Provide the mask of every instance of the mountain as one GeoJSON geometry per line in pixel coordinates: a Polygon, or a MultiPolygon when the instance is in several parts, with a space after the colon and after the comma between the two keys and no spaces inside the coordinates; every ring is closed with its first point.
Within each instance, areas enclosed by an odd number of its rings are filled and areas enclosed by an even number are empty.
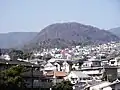
{"type": "Polygon", "coordinates": [[[38,33],[36,32],[11,32],[9,33],[0,33],[0,48],[10,48],[19,47],[23,45],[33,39],[38,33]]]}
{"type": "Polygon", "coordinates": [[[118,28],[113,28],[109,30],[109,31],[119,37],[120,37],[120,27],[116,27],[118,28]]]}
{"type": "MultiPolygon", "coordinates": [[[[119,41],[120,39],[115,35],[114,35],[116,31],[113,32],[114,34],[105,30],[102,30],[98,28],[89,25],[85,25],[80,23],[73,22],[70,22],[66,23],[58,23],[52,24],[48,26],[43,29],[38,33],[39,32],[19,32],[1,33],[0,36],[0,48],[12,48],[16,47],[18,48],[24,46],[24,45],[31,48],[37,48],[37,47],[41,48],[57,47],[65,47],[83,44],[92,44],[104,43],[112,41],[119,41]]],[[[119,28],[117,31],[118,34],[119,30],[119,28]]]]}
{"type": "Polygon", "coordinates": [[[102,30],[98,28],[88,25],[84,25],[79,23],[73,22],[69,22],[67,23],[57,23],[50,25],[46,27],[38,33],[36,37],[32,40],[31,45],[31,46],[35,47],[35,45],[39,47],[65,47],[75,45],[88,43],[86,44],[100,43],[104,43],[112,41],[119,41],[120,39],[115,35],[105,30],[102,30]]]}

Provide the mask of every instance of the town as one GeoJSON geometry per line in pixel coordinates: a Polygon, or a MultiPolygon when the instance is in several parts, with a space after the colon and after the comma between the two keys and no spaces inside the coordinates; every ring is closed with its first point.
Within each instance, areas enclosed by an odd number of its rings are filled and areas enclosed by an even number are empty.
{"type": "Polygon", "coordinates": [[[34,50],[30,56],[30,58],[24,59],[20,59],[22,58],[18,57],[14,60],[12,59],[8,53],[1,53],[0,60],[0,71],[3,71],[12,67],[17,66],[23,66],[28,70],[22,73],[22,77],[24,78],[25,84],[27,88],[38,89],[45,89],[52,90],[53,86],[57,85],[57,84],[65,81],[69,81],[71,84],[73,90],[119,90],[120,86],[120,43],[118,42],[111,42],[109,43],[96,45],[78,46],[74,46],[67,48],[62,49],[58,48],[45,49],[41,50],[34,50]]]}
{"type": "Polygon", "coordinates": [[[0,0],[0,90],[120,90],[120,18],[120,0],[0,0]]]}

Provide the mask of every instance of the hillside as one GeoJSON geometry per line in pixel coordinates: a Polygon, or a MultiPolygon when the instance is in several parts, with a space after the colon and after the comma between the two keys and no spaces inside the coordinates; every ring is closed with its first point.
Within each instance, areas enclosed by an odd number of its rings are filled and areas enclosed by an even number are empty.
{"type": "Polygon", "coordinates": [[[120,37],[120,27],[115,28],[109,30],[109,31],[119,37],[120,37]]]}
{"type": "Polygon", "coordinates": [[[115,34],[117,35],[119,31],[118,29],[117,32],[117,34],[116,33],[115,33],[116,31],[112,30],[114,31],[112,35],[112,33],[109,32],[105,30],[100,30],[100,29],[95,27],[74,22],[69,22],[71,23],[58,23],[50,25],[46,27],[38,33],[39,32],[20,32],[2,33],[0,35],[0,48],[8,48],[21,47],[25,45],[29,48],[37,48],[37,47],[41,48],[41,47],[45,48],[54,47],[66,47],[81,44],[86,44],[101,43],[105,43],[111,41],[119,41],[119,39],[118,37],[114,35],[115,34]]]}
{"type": "Polygon", "coordinates": [[[31,44],[31,46],[36,47],[36,46],[41,47],[47,47],[45,48],[52,47],[65,47],[69,46],[76,45],[83,43],[93,44],[94,43],[104,43],[112,41],[118,41],[119,39],[118,37],[111,33],[105,30],[101,30],[98,28],[92,26],[80,24],[81,23],[71,22],[69,23],[58,23],[50,25],[46,27],[39,33],[38,34],[32,41],[31,44]]]}
{"type": "Polygon", "coordinates": [[[6,48],[19,47],[30,41],[32,39],[37,35],[37,32],[12,32],[8,33],[1,33],[0,36],[0,48],[6,48]]]}

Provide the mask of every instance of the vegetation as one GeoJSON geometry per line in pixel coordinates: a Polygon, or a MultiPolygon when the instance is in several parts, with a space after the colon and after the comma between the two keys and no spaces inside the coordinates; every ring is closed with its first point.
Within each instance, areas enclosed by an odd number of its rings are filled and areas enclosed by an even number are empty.
{"type": "Polygon", "coordinates": [[[63,82],[56,84],[54,87],[53,85],[53,90],[73,90],[72,85],[70,81],[61,81],[63,82]]]}
{"type": "Polygon", "coordinates": [[[24,52],[21,50],[17,50],[14,49],[10,50],[9,54],[12,60],[16,60],[18,57],[22,59],[27,59],[28,58],[29,59],[31,57],[32,53],[30,52],[24,52]]]}
{"type": "Polygon", "coordinates": [[[14,66],[6,70],[0,72],[0,89],[3,90],[23,90],[25,88],[25,84],[24,80],[21,76],[21,75],[25,70],[26,69],[22,66],[14,66]]]}
{"type": "Polygon", "coordinates": [[[81,23],[71,22],[69,23],[58,23],[50,25],[46,27],[39,33],[38,34],[33,40],[32,39],[30,44],[28,44],[30,49],[31,48],[40,48],[38,49],[45,48],[63,48],[79,45],[83,46],[91,44],[93,44],[106,43],[112,41],[119,41],[120,39],[120,38],[109,32],[105,30],[101,30],[98,28],[92,26],[80,24],[81,23]]]}

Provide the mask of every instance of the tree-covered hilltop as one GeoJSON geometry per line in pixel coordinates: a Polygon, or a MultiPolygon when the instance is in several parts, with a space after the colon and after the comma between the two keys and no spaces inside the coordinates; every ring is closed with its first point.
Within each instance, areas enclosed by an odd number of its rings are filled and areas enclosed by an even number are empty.
{"type": "Polygon", "coordinates": [[[30,44],[27,44],[29,45],[25,47],[40,48],[52,48],[57,47],[62,48],[66,47],[79,45],[94,44],[104,43],[114,41],[119,41],[120,39],[120,38],[113,34],[105,30],[102,30],[98,28],[88,25],[86,25],[79,23],[73,22],[70,22],[66,23],[58,23],[52,24],[48,26],[41,30],[33,40],[31,40],[30,44]]]}

